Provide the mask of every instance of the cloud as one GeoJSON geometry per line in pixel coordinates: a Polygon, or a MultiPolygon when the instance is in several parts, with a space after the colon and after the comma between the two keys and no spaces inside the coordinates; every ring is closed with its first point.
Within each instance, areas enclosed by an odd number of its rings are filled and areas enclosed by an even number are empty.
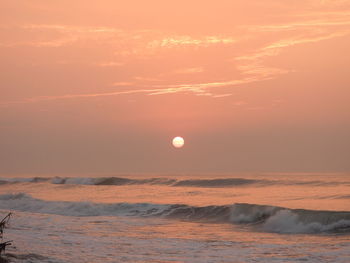
{"type": "Polygon", "coordinates": [[[283,39],[277,40],[260,48],[249,54],[243,56],[239,56],[234,59],[238,64],[237,68],[245,75],[252,75],[259,76],[262,78],[270,76],[270,77],[288,73],[295,70],[283,69],[279,68],[271,67],[264,65],[264,61],[267,57],[276,56],[280,54],[284,49],[292,46],[309,43],[314,43],[338,37],[342,37],[346,36],[350,34],[350,30],[339,31],[341,32],[329,33],[322,33],[318,35],[311,36],[303,35],[298,36],[290,37],[283,39]]]}
{"type": "MultiPolygon", "coordinates": [[[[219,82],[198,83],[194,84],[163,85],[147,85],[152,88],[150,88],[127,90],[111,92],[100,93],[78,94],[68,94],[57,96],[39,96],[30,98],[26,98],[21,100],[4,102],[0,102],[0,106],[7,106],[13,104],[35,103],[40,102],[72,99],[87,98],[107,97],[123,95],[134,94],[143,94],[152,96],[159,95],[171,94],[180,93],[193,93],[198,96],[210,96],[214,98],[218,98],[223,97],[230,96],[233,94],[216,94],[209,92],[210,89],[215,88],[221,87],[236,86],[236,85],[260,81],[261,79],[250,77],[244,79],[219,82]]],[[[126,87],[125,83],[117,82],[112,85],[119,86],[119,84],[124,84],[126,87]]],[[[128,85],[133,83],[126,83],[128,85]]]]}
{"type": "Polygon", "coordinates": [[[57,96],[41,96],[23,99],[21,100],[5,102],[1,102],[0,105],[6,106],[10,104],[14,104],[33,103],[47,101],[63,100],[70,99],[89,98],[106,97],[122,95],[131,94],[143,93],[147,93],[157,91],[153,89],[139,89],[137,90],[129,90],[112,92],[100,93],[78,94],[69,94],[57,96]]]}
{"type": "Polygon", "coordinates": [[[292,30],[297,30],[311,28],[320,27],[325,28],[323,27],[346,26],[350,25],[349,17],[347,15],[347,19],[328,21],[330,20],[325,20],[323,19],[310,21],[296,22],[288,23],[284,24],[264,25],[251,26],[249,29],[250,31],[269,32],[287,31],[292,30]]]}
{"type": "MultiPolygon", "coordinates": [[[[108,45],[114,45],[119,44],[123,46],[123,50],[116,51],[116,54],[122,54],[129,55],[142,53],[146,54],[146,50],[157,50],[161,48],[174,48],[182,46],[194,46],[207,47],[213,45],[236,43],[236,39],[232,37],[228,37],[212,35],[195,38],[189,35],[172,34],[155,30],[125,30],[113,27],[76,26],[68,25],[46,24],[29,24],[27,25],[15,26],[6,29],[13,32],[18,31],[25,31],[33,35],[40,33],[41,39],[31,40],[26,39],[18,40],[18,39],[11,41],[11,38],[5,43],[0,43],[1,46],[23,46],[46,47],[62,47],[85,40],[94,41],[108,45]],[[56,36],[52,36],[52,32],[58,33],[56,36]]],[[[5,29],[2,26],[0,29],[5,29]]]]}
{"type": "Polygon", "coordinates": [[[236,42],[237,40],[232,37],[210,36],[206,36],[199,38],[194,38],[188,35],[173,35],[175,36],[162,37],[164,38],[153,40],[147,44],[148,48],[172,48],[180,46],[198,46],[207,47],[211,45],[224,44],[231,44],[236,42]]]}
{"type": "MultiPolygon", "coordinates": [[[[228,87],[236,86],[238,85],[250,83],[264,80],[261,78],[251,77],[247,77],[247,78],[217,82],[208,82],[191,84],[187,84],[165,85],[164,86],[158,85],[153,87],[159,87],[159,90],[150,93],[149,95],[155,95],[168,94],[182,92],[191,92],[198,95],[205,93],[208,93],[208,90],[215,88],[228,87]]],[[[263,79],[266,80],[270,78],[268,78],[263,79]]]]}

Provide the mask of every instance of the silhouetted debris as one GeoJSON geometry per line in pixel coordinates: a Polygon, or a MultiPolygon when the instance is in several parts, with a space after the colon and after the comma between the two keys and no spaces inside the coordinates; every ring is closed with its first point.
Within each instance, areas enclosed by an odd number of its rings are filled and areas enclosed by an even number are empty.
{"type": "Polygon", "coordinates": [[[4,250],[5,253],[6,246],[12,245],[12,243],[10,243],[14,241],[6,241],[7,242],[0,243],[0,256],[4,250]]]}
{"type": "MultiPolygon", "coordinates": [[[[9,213],[1,220],[0,225],[0,238],[3,239],[3,236],[4,230],[8,225],[9,221],[11,217],[12,213],[9,213]]],[[[0,243],[0,263],[3,262],[7,262],[6,259],[2,258],[1,256],[3,252],[5,252],[7,246],[13,245],[12,244],[13,241],[8,241],[0,243]]]]}
{"type": "Polygon", "coordinates": [[[11,212],[9,213],[1,220],[0,225],[0,237],[2,240],[3,236],[3,232],[4,228],[6,228],[9,222],[10,218],[12,214],[11,212]]]}

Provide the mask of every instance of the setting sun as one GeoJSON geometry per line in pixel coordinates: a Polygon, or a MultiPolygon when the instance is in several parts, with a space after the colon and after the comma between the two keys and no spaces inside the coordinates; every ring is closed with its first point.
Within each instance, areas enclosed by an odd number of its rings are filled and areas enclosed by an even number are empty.
{"type": "Polygon", "coordinates": [[[181,137],[175,137],[172,141],[173,146],[176,148],[180,148],[184,146],[184,139],[181,137]]]}

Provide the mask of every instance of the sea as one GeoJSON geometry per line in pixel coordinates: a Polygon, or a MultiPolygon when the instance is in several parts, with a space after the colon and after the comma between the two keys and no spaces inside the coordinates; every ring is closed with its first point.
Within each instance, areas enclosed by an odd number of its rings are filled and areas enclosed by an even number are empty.
{"type": "Polygon", "coordinates": [[[0,181],[0,218],[4,217],[11,212],[11,217],[7,226],[4,230],[2,242],[12,241],[1,257],[3,262],[75,262],[155,262],[221,263],[260,262],[333,262],[350,263],[350,174],[286,173],[237,174],[142,174],[73,176],[1,176],[0,181]]]}

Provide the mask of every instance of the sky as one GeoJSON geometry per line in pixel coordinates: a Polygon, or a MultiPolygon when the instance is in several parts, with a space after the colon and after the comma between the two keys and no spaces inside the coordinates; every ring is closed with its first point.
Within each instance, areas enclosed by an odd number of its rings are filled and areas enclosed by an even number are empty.
{"type": "Polygon", "coordinates": [[[350,172],[350,0],[203,0],[147,0],[101,0],[97,1],[83,0],[1,0],[0,8],[0,174],[149,173],[225,173],[248,172],[350,172]],[[185,147],[178,149],[172,147],[171,140],[178,135],[185,139],[185,147]]]}

